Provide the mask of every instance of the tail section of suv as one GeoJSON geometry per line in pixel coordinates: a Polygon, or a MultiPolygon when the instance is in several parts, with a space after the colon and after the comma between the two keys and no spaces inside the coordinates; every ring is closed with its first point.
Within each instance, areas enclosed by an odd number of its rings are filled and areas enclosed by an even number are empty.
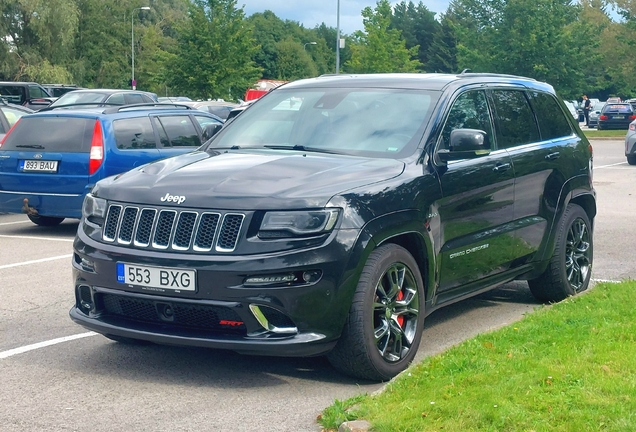
{"type": "Polygon", "coordinates": [[[336,369],[361,379],[387,380],[406,368],[418,351],[425,317],[436,309],[516,279],[527,280],[534,295],[544,301],[558,301],[588,288],[593,260],[592,222],[596,213],[591,146],[551,86],[523,77],[471,73],[458,75],[418,74],[331,76],[285,84],[257,101],[196,152],[153,163],[98,182],[85,200],[72,260],[76,301],[69,314],[79,324],[117,341],[142,341],[233,350],[244,353],[290,356],[326,355],[336,369]]]}
{"type": "Polygon", "coordinates": [[[80,218],[82,205],[85,196],[99,180],[115,175],[156,160],[192,151],[201,145],[204,128],[209,124],[221,125],[222,121],[213,115],[188,108],[165,105],[160,108],[143,105],[107,108],[51,110],[24,116],[20,119],[0,143],[0,212],[15,213],[25,212],[35,224],[48,226],[60,224],[64,218],[80,218]]]}

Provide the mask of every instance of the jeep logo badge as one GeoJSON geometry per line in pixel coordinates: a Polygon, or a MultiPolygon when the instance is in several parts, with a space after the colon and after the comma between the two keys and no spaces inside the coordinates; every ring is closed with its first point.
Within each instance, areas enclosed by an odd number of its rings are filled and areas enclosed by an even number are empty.
{"type": "Polygon", "coordinates": [[[181,204],[186,200],[186,196],[171,195],[167,192],[166,195],[159,199],[163,202],[173,202],[177,204],[181,204]]]}

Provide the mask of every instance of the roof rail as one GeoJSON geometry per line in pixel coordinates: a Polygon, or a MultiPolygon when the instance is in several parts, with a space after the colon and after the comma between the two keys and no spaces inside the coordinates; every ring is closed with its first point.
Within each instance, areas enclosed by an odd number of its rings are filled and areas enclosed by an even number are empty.
{"type": "Polygon", "coordinates": [[[173,109],[196,110],[189,106],[181,104],[175,103],[174,104],[168,103],[141,103],[139,104],[135,104],[123,105],[111,108],[104,111],[104,114],[107,114],[119,112],[123,110],[129,110],[149,108],[150,107],[164,109],[173,109]]]}
{"type": "Polygon", "coordinates": [[[91,107],[98,108],[106,106],[114,106],[119,104],[104,102],[89,102],[87,103],[75,103],[56,106],[48,106],[44,108],[39,110],[38,112],[49,111],[61,108],[84,107],[91,107]]]}

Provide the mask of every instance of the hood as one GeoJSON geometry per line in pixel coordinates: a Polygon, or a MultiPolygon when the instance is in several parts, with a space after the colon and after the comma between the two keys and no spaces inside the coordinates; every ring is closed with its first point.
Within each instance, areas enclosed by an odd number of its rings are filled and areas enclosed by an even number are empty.
{"type": "Polygon", "coordinates": [[[405,164],[399,160],[370,158],[291,151],[254,150],[217,153],[195,152],[155,162],[121,175],[99,182],[94,190],[95,195],[112,200],[139,204],[234,210],[313,208],[324,207],[333,196],[351,189],[389,179],[402,174],[405,164]]]}

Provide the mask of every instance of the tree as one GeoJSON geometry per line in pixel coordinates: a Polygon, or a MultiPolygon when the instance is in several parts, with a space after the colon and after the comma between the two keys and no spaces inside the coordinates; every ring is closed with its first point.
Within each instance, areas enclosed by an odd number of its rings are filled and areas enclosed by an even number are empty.
{"type": "Polygon", "coordinates": [[[354,42],[351,48],[351,59],[344,64],[347,71],[355,73],[408,72],[413,72],[423,65],[417,60],[412,58],[417,56],[419,46],[414,46],[410,49],[406,48],[405,41],[401,38],[400,31],[396,29],[390,29],[392,10],[388,0],[379,0],[374,11],[368,6],[362,11],[364,31],[357,31],[354,35],[354,42]]]}
{"type": "Polygon", "coordinates": [[[178,41],[178,52],[168,63],[168,84],[171,88],[198,98],[224,98],[237,99],[243,96],[244,92],[261,76],[261,72],[252,59],[259,47],[253,37],[251,27],[245,22],[243,8],[236,8],[236,0],[192,0],[188,10],[189,20],[179,28],[178,41]]]}
{"type": "Polygon", "coordinates": [[[318,75],[317,70],[313,60],[301,44],[289,38],[276,44],[277,52],[276,68],[278,79],[289,81],[318,75]]]}
{"type": "Polygon", "coordinates": [[[418,58],[423,65],[425,69],[429,70],[430,48],[433,42],[435,34],[439,31],[440,23],[435,20],[435,13],[430,11],[421,1],[417,6],[411,1],[403,1],[395,6],[393,11],[390,28],[399,30],[409,49],[419,45],[418,58]]]}
{"type": "Polygon", "coordinates": [[[65,69],[65,64],[73,49],[74,37],[78,24],[78,9],[74,0],[33,0],[29,1],[13,0],[3,0],[0,4],[0,46],[0,74],[4,79],[43,80],[62,78],[70,76],[69,72],[65,69]]]}
{"type": "Polygon", "coordinates": [[[433,39],[429,47],[428,54],[428,58],[426,66],[428,72],[434,72],[449,73],[458,72],[457,63],[457,40],[452,19],[448,14],[444,14],[441,18],[439,26],[433,36],[433,39]]]}
{"type": "Polygon", "coordinates": [[[581,26],[579,22],[580,6],[568,0],[454,0],[449,7],[454,18],[457,41],[457,56],[459,69],[468,68],[475,71],[506,73],[526,76],[550,83],[563,92],[578,92],[584,81],[584,75],[581,69],[589,52],[588,45],[591,37],[590,30],[581,26]]]}

